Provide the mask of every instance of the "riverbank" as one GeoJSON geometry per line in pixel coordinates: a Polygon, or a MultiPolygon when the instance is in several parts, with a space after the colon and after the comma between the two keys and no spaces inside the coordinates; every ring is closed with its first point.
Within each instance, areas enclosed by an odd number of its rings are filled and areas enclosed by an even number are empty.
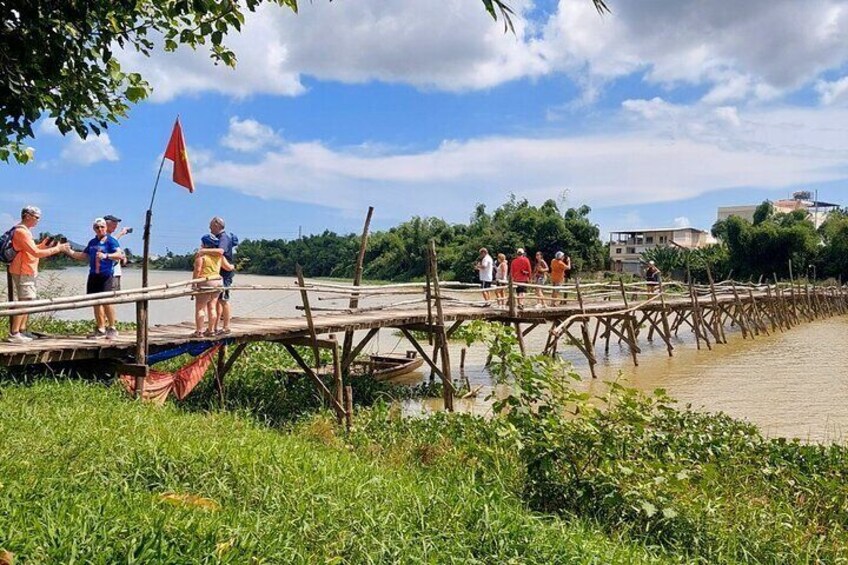
{"type": "Polygon", "coordinates": [[[631,563],[663,561],[639,544],[620,539],[582,521],[554,519],[528,511],[514,493],[492,482],[476,481],[473,468],[384,463],[350,448],[332,424],[319,417],[293,431],[280,433],[254,423],[251,419],[223,413],[188,414],[173,406],[159,409],[127,401],[119,392],[83,382],[41,382],[31,386],[0,387],[0,524],[0,549],[13,553],[21,562],[67,562],[72,561],[172,563],[221,562],[225,563],[496,562],[574,563],[579,562],[631,563]]]}
{"type": "Polygon", "coordinates": [[[505,563],[837,562],[848,553],[846,473],[848,453],[842,446],[810,446],[764,439],[754,427],[723,416],[711,416],[676,408],[662,395],[651,399],[615,386],[604,411],[597,411],[546,362],[532,360],[510,369],[516,387],[509,411],[491,419],[445,412],[426,419],[402,417],[390,404],[358,409],[355,430],[346,434],[327,413],[312,412],[291,423],[270,425],[268,407],[277,403],[281,382],[253,392],[255,404],[232,412],[206,411],[202,406],[203,392],[190,405],[159,408],[130,401],[121,390],[100,383],[41,377],[19,385],[8,379],[0,381],[0,548],[23,562],[275,562],[298,563],[426,562],[505,563]],[[525,409],[538,402],[580,404],[581,414],[564,419],[554,411],[525,409]]]}

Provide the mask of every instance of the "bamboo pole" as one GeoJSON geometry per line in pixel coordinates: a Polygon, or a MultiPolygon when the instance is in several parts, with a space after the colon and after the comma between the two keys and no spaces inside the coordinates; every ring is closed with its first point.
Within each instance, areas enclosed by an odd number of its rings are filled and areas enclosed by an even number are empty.
{"type": "Polygon", "coordinates": [[[314,362],[316,369],[320,366],[320,356],[314,324],[307,291],[305,287],[301,264],[296,264],[296,273],[298,284],[301,288],[301,297],[307,321],[309,336],[312,342],[312,346],[314,357],[314,362]]]}
{"type": "Polygon", "coordinates": [[[696,346],[699,351],[701,348],[700,341],[703,339],[708,348],[711,349],[708,339],[705,335],[702,335],[700,319],[698,313],[699,311],[697,295],[690,278],[689,289],[691,304],[692,327],[696,338],[696,346]]]}
{"type": "MultiPolygon", "coordinates": [[[[344,405],[344,391],[343,378],[341,364],[341,353],[339,345],[335,335],[331,335],[329,340],[333,341],[333,346],[331,350],[333,367],[334,388],[333,392],[337,405],[344,405]]],[[[346,410],[342,412],[337,412],[337,420],[340,425],[346,417],[346,410]]]]}
{"type": "Polygon", "coordinates": [[[215,368],[215,381],[218,398],[219,409],[223,409],[225,407],[224,380],[224,376],[226,353],[227,348],[226,344],[222,344],[217,351],[217,356],[215,368]]]}
{"type": "Polygon", "coordinates": [[[451,375],[449,349],[444,322],[444,315],[439,284],[437,259],[435,241],[431,239],[429,246],[429,255],[431,267],[431,273],[433,289],[432,288],[436,308],[437,320],[437,341],[441,346],[441,357],[442,371],[444,375],[443,398],[445,409],[452,412],[454,410],[453,401],[453,385],[451,375]]]}
{"type": "MultiPolygon", "coordinates": [[[[370,224],[374,209],[373,206],[369,206],[361,238],[359,251],[356,262],[353,282],[353,286],[358,287],[361,283],[370,224]]],[[[347,358],[351,350],[353,341],[354,334],[353,330],[345,330],[342,358],[347,358]]],[[[358,295],[351,295],[348,307],[352,310],[358,308],[359,300],[358,295]]]]}
{"type": "Polygon", "coordinates": [[[584,304],[583,295],[581,290],[580,279],[575,279],[575,287],[578,300],[578,304],[581,312],[584,316],[581,320],[581,333],[584,345],[586,355],[589,365],[590,371],[592,378],[597,378],[595,367],[597,361],[594,354],[594,349],[589,335],[587,322],[585,316],[586,310],[584,304]]]}
{"type": "Polygon", "coordinates": [[[737,316],[744,339],[746,339],[750,333],[751,339],[754,339],[753,332],[750,332],[746,318],[747,318],[745,313],[735,285],[732,286],[733,290],[734,299],[736,306],[737,316]]]}
{"type": "Polygon", "coordinates": [[[345,421],[346,427],[349,431],[352,427],[353,423],[353,395],[352,386],[346,384],[345,389],[345,421]]]}
{"type": "Polygon", "coordinates": [[[706,269],[711,295],[711,299],[713,307],[713,314],[712,321],[714,328],[714,334],[721,343],[727,343],[726,334],[725,336],[723,325],[720,320],[720,311],[713,278],[711,272],[711,270],[707,262],[706,269]]]}
{"type": "MultiPolygon", "coordinates": [[[[56,311],[75,308],[77,303],[84,301],[98,301],[98,305],[136,302],[141,299],[157,300],[159,296],[169,297],[168,290],[219,279],[221,277],[215,276],[160,285],[153,287],[128,289],[117,291],[111,291],[89,294],[67,296],[23,302],[13,301],[0,303],[0,311],[4,315],[8,310],[14,315],[21,313],[32,313],[29,309],[48,307],[46,311],[56,311]],[[114,303],[109,301],[115,299],[114,303]]],[[[190,289],[186,294],[193,293],[190,289]]]]}
{"type": "MultiPolygon", "coordinates": [[[[626,314],[624,320],[624,325],[628,335],[628,340],[627,340],[634,366],[638,366],[636,338],[635,331],[633,325],[633,316],[629,314],[626,314]]],[[[625,309],[629,309],[629,303],[624,288],[623,281],[619,279],[621,293],[625,308],[625,309]]]]}

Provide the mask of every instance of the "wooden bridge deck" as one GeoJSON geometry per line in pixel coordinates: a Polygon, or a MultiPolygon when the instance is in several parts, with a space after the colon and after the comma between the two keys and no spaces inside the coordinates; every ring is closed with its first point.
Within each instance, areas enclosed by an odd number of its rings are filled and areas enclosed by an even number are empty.
{"type": "MultiPolygon", "coordinates": [[[[12,366],[98,359],[127,361],[132,358],[136,345],[135,332],[123,332],[118,338],[110,340],[102,339],[89,339],[84,336],[61,336],[41,338],[24,344],[0,343],[0,366],[12,366]]],[[[151,354],[193,341],[197,342],[224,339],[237,343],[257,341],[279,341],[310,336],[306,316],[286,318],[234,318],[231,322],[232,334],[218,338],[196,338],[191,335],[194,330],[193,322],[168,325],[156,325],[149,328],[149,347],[151,354]]],[[[425,307],[390,308],[365,312],[315,313],[313,319],[316,336],[343,333],[348,330],[366,330],[376,328],[413,327],[428,324],[428,315],[425,307]]],[[[445,306],[443,310],[445,322],[480,320],[495,320],[527,324],[557,321],[582,313],[574,300],[562,307],[528,308],[516,311],[513,317],[505,306],[445,306]]],[[[591,302],[585,305],[585,314],[600,315],[625,309],[623,301],[591,302]]],[[[689,297],[666,298],[666,308],[672,309],[692,306],[689,297]]],[[[644,311],[660,307],[659,301],[643,306],[644,311]]],[[[730,302],[734,298],[722,297],[721,302],[730,302]]],[[[707,304],[707,299],[700,297],[699,303],[707,304]]],[[[534,302],[533,298],[528,295],[528,302],[534,302]]]]}

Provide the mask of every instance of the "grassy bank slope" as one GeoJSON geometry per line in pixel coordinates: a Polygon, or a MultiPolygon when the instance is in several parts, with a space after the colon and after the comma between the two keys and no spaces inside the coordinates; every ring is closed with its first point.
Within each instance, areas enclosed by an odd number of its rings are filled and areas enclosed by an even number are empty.
{"type": "Polygon", "coordinates": [[[503,563],[644,562],[657,560],[642,548],[612,539],[579,523],[533,515],[511,496],[473,481],[445,481],[437,474],[421,470],[382,466],[349,452],[345,447],[328,447],[301,434],[285,434],[263,428],[246,419],[226,414],[187,414],[173,408],[158,409],[127,401],[117,392],[79,382],[41,383],[28,387],[7,385],[0,390],[0,549],[14,552],[17,562],[149,562],[188,563],[225,561],[237,563],[347,562],[492,562],[503,563]]]}

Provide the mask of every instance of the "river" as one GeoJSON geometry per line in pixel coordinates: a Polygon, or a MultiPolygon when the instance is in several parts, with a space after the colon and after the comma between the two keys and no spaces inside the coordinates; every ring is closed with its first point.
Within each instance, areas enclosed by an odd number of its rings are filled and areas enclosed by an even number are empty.
{"type": "MultiPolygon", "coordinates": [[[[620,370],[625,381],[646,392],[662,387],[681,403],[706,411],[720,411],[755,424],[768,436],[796,437],[806,441],[842,441],[848,431],[848,383],[845,378],[848,365],[848,351],[843,342],[848,331],[848,317],[838,317],[809,323],[804,323],[786,332],[744,341],[738,331],[728,332],[728,344],[714,345],[713,351],[697,350],[691,335],[681,331],[672,359],[668,357],[663,343],[659,338],[653,343],[642,341],[638,367],[634,367],[626,346],[612,342],[610,354],[606,357],[599,349],[596,381],[589,378],[587,362],[576,349],[561,344],[560,352],[584,378],[580,386],[601,392],[604,380],[615,379],[620,370]]],[[[302,315],[294,307],[300,303],[299,294],[270,291],[238,292],[233,301],[234,316],[275,317],[302,315]]],[[[474,346],[467,351],[465,375],[473,388],[482,387],[475,399],[457,400],[456,408],[486,414],[491,407],[484,399],[492,389],[492,381],[484,366],[486,351],[482,346],[474,346]]],[[[151,302],[151,324],[175,323],[192,319],[193,305],[188,299],[151,302]]],[[[60,288],[63,294],[83,293],[87,270],[81,267],[43,273],[40,286],[60,288]]],[[[366,353],[401,352],[412,348],[393,330],[385,329],[366,348],[366,353]]],[[[237,283],[245,285],[292,283],[290,278],[238,274],[237,283]]],[[[187,272],[152,271],[150,285],[189,279],[187,272]]],[[[546,328],[538,327],[526,339],[528,352],[540,352],[544,345],[546,328]]],[[[124,270],[124,289],[140,285],[140,270],[124,270]]],[[[439,400],[411,403],[406,409],[414,412],[431,410],[441,405],[439,400]]],[[[89,319],[92,313],[88,309],[63,312],[65,319],[89,319]]],[[[134,305],[119,306],[119,319],[134,320],[134,305]]],[[[458,367],[462,344],[452,343],[452,366],[458,367]]],[[[428,371],[409,376],[404,382],[414,382],[427,378],[428,371]]],[[[323,301],[317,305],[326,306],[339,302],[323,301]]],[[[460,376],[459,370],[454,368],[454,378],[460,376]]]]}

